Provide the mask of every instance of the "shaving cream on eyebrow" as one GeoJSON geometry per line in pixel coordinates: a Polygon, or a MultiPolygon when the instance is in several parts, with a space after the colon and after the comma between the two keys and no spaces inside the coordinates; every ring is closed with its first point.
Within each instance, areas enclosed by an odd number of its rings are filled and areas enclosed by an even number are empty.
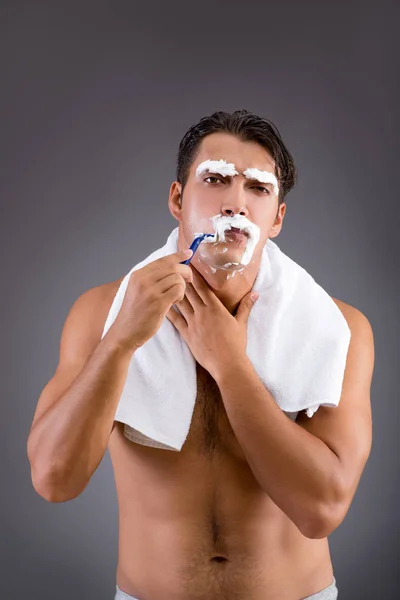
{"type": "Polygon", "coordinates": [[[204,172],[218,173],[223,176],[233,176],[239,174],[236,169],[234,163],[228,163],[223,159],[219,160],[206,160],[199,164],[196,170],[196,176],[200,176],[204,172]]]}
{"type": "Polygon", "coordinates": [[[279,191],[278,182],[276,177],[273,173],[266,171],[262,171],[256,168],[247,168],[243,173],[246,178],[253,179],[257,180],[264,183],[269,183],[273,184],[274,188],[274,192],[277,196],[279,191]]]}

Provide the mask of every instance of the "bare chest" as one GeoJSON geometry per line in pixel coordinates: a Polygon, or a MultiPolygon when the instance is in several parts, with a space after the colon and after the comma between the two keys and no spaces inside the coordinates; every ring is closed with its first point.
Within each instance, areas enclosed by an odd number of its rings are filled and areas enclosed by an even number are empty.
{"type": "Polygon", "coordinates": [[[208,372],[196,362],[197,384],[197,392],[195,405],[188,435],[184,445],[187,450],[193,450],[197,453],[211,458],[220,454],[229,454],[233,458],[245,461],[245,456],[230,424],[218,385],[208,372]]]}

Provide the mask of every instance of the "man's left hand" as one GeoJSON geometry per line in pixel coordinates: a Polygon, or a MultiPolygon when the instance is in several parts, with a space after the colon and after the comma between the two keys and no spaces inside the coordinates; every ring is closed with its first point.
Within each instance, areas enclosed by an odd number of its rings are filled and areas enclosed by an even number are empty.
{"type": "Polygon", "coordinates": [[[239,305],[235,317],[231,314],[217,297],[209,285],[196,269],[192,267],[193,277],[193,284],[187,282],[185,295],[182,301],[176,303],[179,313],[171,307],[166,316],[179,332],[189,347],[196,361],[202,366],[213,376],[222,368],[228,367],[235,360],[241,360],[246,357],[247,337],[247,324],[250,311],[258,297],[257,293],[252,300],[253,291],[244,296],[239,305]]]}

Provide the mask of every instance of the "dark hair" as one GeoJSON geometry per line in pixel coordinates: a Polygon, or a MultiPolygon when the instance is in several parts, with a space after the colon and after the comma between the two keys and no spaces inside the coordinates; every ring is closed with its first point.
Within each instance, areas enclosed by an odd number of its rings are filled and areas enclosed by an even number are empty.
{"type": "Polygon", "coordinates": [[[180,143],[177,158],[177,181],[182,184],[182,192],[187,182],[190,168],[199,150],[201,142],[207,135],[217,132],[226,132],[235,135],[244,141],[253,141],[258,143],[266,149],[275,161],[275,174],[280,184],[278,200],[279,206],[283,201],[285,196],[295,184],[297,175],[293,157],[284,144],[277,128],[271,121],[260,117],[246,110],[239,110],[232,113],[220,111],[204,117],[197,123],[191,126],[182,139],[180,143]]]}

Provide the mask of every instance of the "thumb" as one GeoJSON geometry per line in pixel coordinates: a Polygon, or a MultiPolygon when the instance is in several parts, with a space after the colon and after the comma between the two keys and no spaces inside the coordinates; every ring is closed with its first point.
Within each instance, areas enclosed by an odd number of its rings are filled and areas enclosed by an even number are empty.
{"type": "Polygon", "coordinates": [[[242,300],[239,305],[236,315],[237,320],[244,322],[247,322],[249,315],[251,310],[258,298],[259,294],[255,292],[249,292],[242,300]]]}

